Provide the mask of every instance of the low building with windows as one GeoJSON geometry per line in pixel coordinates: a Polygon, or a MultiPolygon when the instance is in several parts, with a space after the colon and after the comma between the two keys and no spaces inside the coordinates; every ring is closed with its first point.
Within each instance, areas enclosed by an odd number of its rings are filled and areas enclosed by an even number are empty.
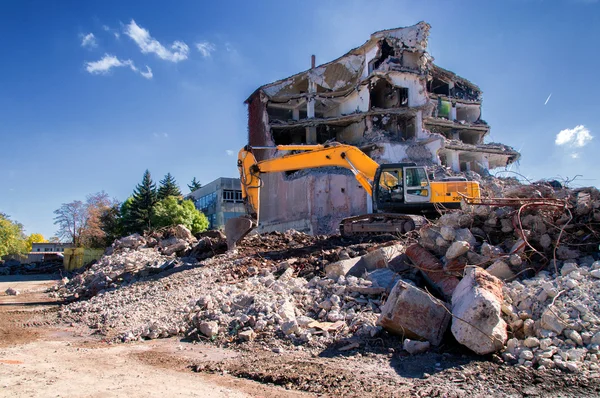
{"type": "Polygon", "coordinates": [[[62,261],[64,250],[75,246],[71,243],[45,242],[43,243],[32,243],[32,248],[31,252],[27,255],[27,262],[31,263],[49,261],[62,261]]]}
{"type": "Polygon", "coordinates": [[[233,178],[221,177],[188,194],[186,198],[194,201],[196,208],[206,215],[209,221],[209,229],[221,229],[229,219],[245,214],[245,211],[242,198],[241,186],[239,178],[233,178]]]}

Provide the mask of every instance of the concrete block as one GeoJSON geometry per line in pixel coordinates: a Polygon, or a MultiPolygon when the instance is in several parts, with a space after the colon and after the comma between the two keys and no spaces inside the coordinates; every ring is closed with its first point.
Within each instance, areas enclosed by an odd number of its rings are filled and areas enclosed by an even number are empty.
{"type": "Polygon", "coordinates": [[[502,280],[508,280],[514,278],[515,274],[511,269],[505,262],[501,260],[497,260],[490,266],[485,270],[490,274],[502,280]]]}
{"type": "Polygon", "coordinates": [[[333,263],[326,265],[325,270],[326,277],[336,280],[341,276],[346,276],[351,269],[360,261],[360,257],[337,261],[339,262],[333,263]]]}
{"type": "Polygon", "coordinates": [[[391,333],[414,339],[426,339],[433,345],[439,345],[450,321],[450,316],[444,303],[434,298],[424,291],[400,280],[393,288],[386,302],[381,309],[381,314],[377,323],[391,333]]]}
{"type": "Polygon", "coordinates": [[[452,310],[453,318],[451,330],[456,340],[478,354],[482,355],[494,352],[502,349],[507,339],[507,326],[501,315],[501,306],[503,301],[502,288],[502,282],[479,267],[470,267],[466,269],[464,277],[457,287],[452,297],[452,310]]]}
{"type": "Polygon", "coordinates": [[[463,241],[457,241],[453,243],[452,243],[448,249],[446,253],[446,257],[448,260],[452,260],[465,254],[469,251],[470,247],[470,243],[463,241]]]}

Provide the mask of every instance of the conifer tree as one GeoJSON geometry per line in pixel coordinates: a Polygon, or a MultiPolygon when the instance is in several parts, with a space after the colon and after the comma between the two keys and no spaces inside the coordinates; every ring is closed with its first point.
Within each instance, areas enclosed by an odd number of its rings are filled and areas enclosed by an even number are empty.
{"type": "Polygon", "coordinates": [[[202,187],[201,183],[198,181],[197,181],[196,177],[194,177],[190,184],[187,185],[190,190],[190,192],[193,192],[198,189],[202,187]]]}
{"type": "Polygon", "coordinates": [[[168,172],[164,179],[160,181],[160,185],[158,189],[158,201],[166,198],[169,196],[173,196],[178,197],[182,195],[180,190],[173,176],[168,172]]]}
{"type": "Polygon", "coordinates": [[[129,205],[128,214],[130,229],[136,232],[143,232],[143,231],[151,228],[151,221],[153,214],[154,207],[157,202],[157,193],[156,186],[152,180],[150,172],[146,170],[143,177],[142,183],[137,185],[133,193],[132,199],[129,205]]]}

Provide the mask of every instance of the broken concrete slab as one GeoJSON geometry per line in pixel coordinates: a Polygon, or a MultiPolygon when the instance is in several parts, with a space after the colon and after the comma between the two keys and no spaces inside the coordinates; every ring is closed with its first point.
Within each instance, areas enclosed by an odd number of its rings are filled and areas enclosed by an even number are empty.
{"type": "Polygon", "coordinates": [[[465,270],[464,277],[457,287],[452,297],[452,313],[453,317],[451,330],[456,340],[478,354],[482,355],[494,352],[502,349],[507,338],[507,325],[501,316],[501,306],[503,302],[502,287],[502,282],[498,279],[479,267],[470,267],[465,270]]]}
{"type": "Polygon", "coordinates": [[[325,267],[326,276],[331,279],[337,280],[340,276],[345,276],[350,275],[358,277],[363,277],[366,273],[379,269],[387,268],[389,265],[396,266],[400,265],[400,261],[396,260],[404,253],[404,246],[399,244],[379,248],[362,256],[343,260],[330,264],[325,267]]]}
{"type": "Polygon", "coordinates": [[[389,291],[390,291],[400,278],[398,274],[387,268],[382,269],[378,269],[369,273],[366,278],[372,282],[373,282],[373,287],[381,287],[389,291]]]}
{"type": "Polygon", "coordinates": [[[497,260],[485,270],[488,272],[488,273],[502,280],[509,280],[515,277],[515,273],[511,269],[508,264],[501,260],[497,260]]]}
{"type": "Polygon", "coordinates": [[[446,255],[445,255],[448,260],[452,260],[465,254],[470,250],[470,245],[468,242],[462,241],[454,241],[450,246],[446,252],[446,255]]]}
{"type": "Polygon", "coordinates": [[[417,341],[406,338],[403,343],[403,349],[409,353],[409,354],[414,355],[428,351],[431,345],[429,341],[417,341]]]}
{"type": "Polygon", "coordinates": [[[415,339],[426,339],[433,345],[439,345],[450,321],[450,315],[446,304],[420,289],[400,280],[393,288],[386,302],[381,309],[381,314],[378,320],[378,324],[390,332],[399,335],[415,339]]]}

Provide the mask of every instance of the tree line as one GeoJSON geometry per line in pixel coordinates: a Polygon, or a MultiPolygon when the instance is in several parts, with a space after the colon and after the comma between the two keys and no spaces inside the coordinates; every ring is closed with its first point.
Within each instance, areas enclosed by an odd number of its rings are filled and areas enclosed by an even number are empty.
{"type": "MultiPolygon", "coordinates": [[[[64,241],[72,243],[79,247],[105,247],[109,245],[116,239],[134,233],[141,233],[162,227],[183,224],[195,234],[205,231],[208,227],[209,223],[205,215],[196,209],[193,201],[184,199],[175,178],[169,173],[160,181],[158,188],[152,179],[150,171],[146,169],[141,182],[135,188],[130,196],[123,202],[110,198],[104,191],[88,196],[85,202],[78,201],[62,204],[60,208],[54,211],[55,217],[54,222],[58,227],[58,236],[64,241]]],[[[188,187],[192,192],[201,187],[201,183],[194,178],[188,187]]]]}
{"type": "Polygon", "coordinates": [[[26,235],[22,224],[14,220],[11,220],[9,215],[0,212],[0,257],[9,254],[24,254],[32,251],[32,243],[48,242],[40,233],[33,233],[29,235],[26,235]]]}

